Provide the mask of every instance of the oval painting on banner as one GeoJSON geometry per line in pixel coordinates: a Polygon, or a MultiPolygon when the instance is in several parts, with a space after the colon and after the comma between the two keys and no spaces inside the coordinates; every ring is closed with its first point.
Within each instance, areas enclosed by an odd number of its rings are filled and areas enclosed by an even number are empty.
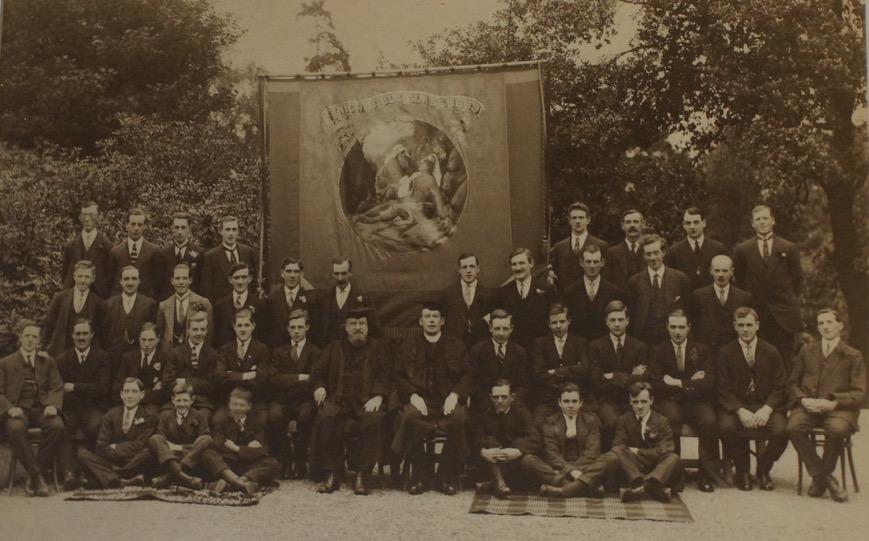
{"type": "Polygon", "coordinates": [[[431,250],[446,241],[455,229],[466,203],[468,175],[462,155],[457,147],[444,132],[429,123],[410,117],[375,120],[362,132],[346,154],[340,178],[342,208],[353,230],[369,245],[392,253],[407,253],[431,250]]]}

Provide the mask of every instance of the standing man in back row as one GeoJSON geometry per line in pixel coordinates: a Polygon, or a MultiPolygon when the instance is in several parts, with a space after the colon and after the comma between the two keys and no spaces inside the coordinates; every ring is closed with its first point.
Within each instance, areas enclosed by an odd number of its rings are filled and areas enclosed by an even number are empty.
{"type": "Polygon", "coordinates": [[[645,229],[645,222],[643,214],[637,209],[628,209],[623,214],[621,227],[625,235],[623,241],[609,248],[606,255],[607,261],[605,277],[622,291],[628,291],[628,281],[630,277],[642,271],[645,267],[639,241],[645,229]]]}
{"type": "Polygon", "coordinates": [[[595,245],[599,247],[603,258],[605,258],[608,246],[606,242],[590,234],[587,228],[591,221],[591,216],[588,206],[581,202],[574,202],[568,208],[568,219],[571,230],[570,236],[557,242],[550,251],[550,260],[552,268],[556,274],[556,283],[558,290],[562,292],[581,277],[583,273],[580,262],[582,252],[588,245],[595,245]]]}
{"type": "Polygon", "coordinates": [[[683,226],[687,237],[674,243],[667,252],[664,261],[666,265],[682,272],[687,276],[690,282],[692,291],[701,287],[711,284],[712,280],[709,270],[712,258],[718,255],[726,255],[728,252],[722,243],[705,235],[706,219],[702,211],[696,207],[690,207],[683,213],[683,226]]]}
{"type": "MultiPolygon", "coordinates": [[[[214,303],[231,292],[232,288],[229,281],[230,270],[235,264],[246,263],[249,267],[251,273],[255,273],[258,269],[256,252],[251,247],[238,242],[239,231],[240,227],[238,219],[233,216],[224,216],[220,221],[220,233],[222,241],[220,245],[207,251],[203,257],[201,272],[201,282],[199,286],[199,293],[214,303]]],[[[256,290],[255,280],[252,291],[256,290]]]]}

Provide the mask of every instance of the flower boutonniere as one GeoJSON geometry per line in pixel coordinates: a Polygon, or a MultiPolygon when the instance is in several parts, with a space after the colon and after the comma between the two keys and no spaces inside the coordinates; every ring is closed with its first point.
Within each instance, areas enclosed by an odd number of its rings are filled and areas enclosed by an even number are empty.
{"type": "Polygon", "coordinates": [[[134,425],[139,425],[144,423],[146,419],[142,418],[135,418],[133,422],[134,425]]]}
{"type": "Polygon", "coordinates": [[[544,291],[542,289],[538,288],[535,289],[536,294],[540,295],[544,294],[544,291]]]}
{"type": "Polygon", "coordinates": [[[647,428],[644,435],[646,441],[655,441],[659,438],[659,434],[655,431],[652,429],[647,427],[647,428]]]}
{"type": "Polygon", "coordinates": [[[189,252],[190,257],[194,259],[198,257],[199,253],[194,250],[192,250],[189,252]]]}
{"type": "Polygon", "coordinates": [[[257,369],[257,365],[255,364],[250,367],[249,371],[256,371],[257,369]]]}
{"type": "Polygon", "coordinates": [[[307,300],[305,296],[304,295],[300,295],[298,298],[299,302],[303,304],[307,304],[307,300]]]}
{"type": "Polygon", "coordinates": [[[155,371],[160,371],[161,369],[161,363],[157,362],[154,362],[152,366],[155,371]]]}
{"type": "Polygon", "coordinates": [[[362,295],[358,295],[356,299],[358,303],[363,303],[364,301],[363,297],[362,295]]]}
{"type": "Polygon", "coordinates": [[[781,252],[779,252],[779,257],[782,259],[786,259],[787,257],[787,253],[783,251],[781,252]]]}

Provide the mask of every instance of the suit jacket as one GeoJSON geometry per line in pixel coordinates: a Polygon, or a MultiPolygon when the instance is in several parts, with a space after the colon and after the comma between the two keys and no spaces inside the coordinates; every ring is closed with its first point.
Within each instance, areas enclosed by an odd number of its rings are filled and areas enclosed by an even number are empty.
{"type": "Polygon", "coordinates": [[[720,242],[705,235],[699,253],[695,254],[687,238],[683,238],[672,245],[667,251],[664,260],[666,266],[679,270],[687,276],[690,282],[692,290],[708,285],[712,283],[712,277],[710,273],[710,266],[712,258],[718,255],[729,255],[728,249],[720,242]]]}
{"type": "Polygon", "coordinates": [[[125,314],[123,304],[122,294],[113,296],[106,301],[102,322],[99,328],[101,336],[99,341],[102,349],[119,354],[126,351],[137,348],[138,344],[139,334],[144,323],[156,321],[158,305],[153,299],[139,292],[129,315],[125,314]]]}
{"type": "MultiPolygon", "coordinates": [[[[381,395],[384,399],[384,405],[392,390],[393,359],[386,343],[369,336],[367,344],[367,353],[364,359],[362,369],[362,395],[366,397],[381,395]]],[[[324,387],[327,392],[327,398],[334,402],[340,402],[343,398],[343,374],[346,362],[345,349],[351,347],[347,339],[343,338],[332,342],[323,350],[316,362],[311,376],[312,388],[324,387]]]]}
{"type": "Polygon", "coordinates": [[[207,414],[196,409],[191,409],[181,425],[177,424],[176,411],[173,409],[167,409],[160,412],[157,427],[156,433],[164,437],[171,443],[183,445],[193,444],[198,437],[211,434],[207,414]]]}
{"type": "Polygon", "coordinates": [[[739,339],[726,345],[719,350],[717,376],[718,399],[720,407],[731,414],[743,407],[755,411],[765,404],[775,411],[785,411],[787,403],[787,380],[782,358],[775,346],[758,338],[755,354],[754,386],[756,390],[753,396],[748,393],[749,386],[752,381],[752,372],[747,363],[739,339]]]}
{"type": "Polygon", "coordinates": [[[542,436],[544,459],[550,466],[561,474],[566,475],[575,469],[585,469],[602,453],[600,430],[600,422],[595,414],[580,412],[576,418],[576,433],[574,440],[579,454],[575,461],[569,462],[566,457],[567,438],[566,433],[566,423],[563,413],[559,412],[547,418],[542,428],[542,436]]]}
{"type": "Polygon", "coordinates": [[[490,338],[488,323],[482,317],[490,312],[495,293],[492,289],[482,286],[478,280],[474,298],[470,306],[465,305],[461,281],[454,281],[449,287],[442,291],[440,301],[446,307],[447,315],[443,331],[449,336],[457,337],[462,340],[468,349],[478,342],[490,338]]]}
{"type": "MultiPolygon", "coordinates": [[[[442,335],[435,347],[434,369],[434,382],[438,396],[444,398],[452,392],[456,393],[461,400],[467,398],[473,390],[473,383],[468,355],[463,342],[458,338],[442,335]]],[[[402,403],[408,403],[411,395],[415,393],[427,400],[432,398],[426,392],[426,340],[422,335],[405,340],[401,345],[396,359],[394,371],[394,385],[402,403]]]]}
{"type": "Polygon", "coordinates": [[[654,397],[658,399],[689,400],[706,400],[713,404],[716,398],[715,375],[715,359],[706,346],[689,337],[683,345],[684,369],[679,370],[674,348],[671,340],[659,343],[652,347],[650,353],[650,380],[654,389],[654,397]],[[680,380],[682,388],[667,385],[663,383],[664,374],[680,380]],[[705,376],[701,379],[692,379],[693,374],[703,370],[705,376]]]}
{"type": "MultiPolygon", "coordinates": [[[[367,306],[367,295],[352,282],[347,298],[343,307],[339,309],[336,299],[336,287],[317,293],[317,307],[311,327],[315,330],[311,337],[320,347],[325,347],[334,341],[343,338],[342,321],[342,311],[350,310],[367,306]]],[[[371,331],[373,319],[369,318],[369,331],[371,331]]]]}
{"type": "Polygon", "coordinates": [[[112,462],[116,463],[128,460],[147,447],[149,439],[156,429],[157,417],[148,413],[147,409],[140,405],[133,417],[133,421],[127,433],[123,433],[123,426],[124,406],[118,406],[111,409],[105,414],[101,422],[95,449],[96,454],[112,462]],[[115,448],[110,447],[115,443],[115,448]]]}
{"type": "MultiPolygon", "coordinates": [[[[199,293],[214,302],[231,293],[232,289],[229,280],[229,271],[232,265],[227,257],[225,249],[222,244],[205,252],[201,263],[199,293]]],[[[257,256],[253,248],[237,242],[237,253],[239,262],[247,263],[250,267],[251,275],[256,277],[258,270],[257,256]]],[[[251,284],[251,290],[255,292],[257,279],[255,277],[251,284]]]]}
{"type": "Polygon", "coordinates": [[[825,360],[821,350],[821,340],[813,344],[803,347],[795,357],[789,383],[791,408],[798,406],[802,397],[821,398],[837,401],[838,407],[826,415],[847,420],[855,430],[858,428],[857,421],[866,390],[866,371],[861,352],[841,341],[825,360]]]}
{"type": "Polygon", "coordinates": [[[514,404],[503,416],[498,414],[492,408],[481,416],[475,426],[476,440],[481,449],[494,448],[517,448],[524,454],[540,454],[542,449],[539,432],[535,426],[530,413],[524,406],[514,404]]]}
{"type": "Polygon", "coordinates": [[[254,392],[254,406],[260,406],[266,403],[266,398],[264,393],[267,374],[267,366],[270,360],[271,352],[268,347],[257,339],[252,338],[243,359],[238,358],[238,341],[232,341],[225,344],[218,350],[223,361],[224,371],[218,375],[218,384],[220,388],[220,404],[225,405],[230,392],[237,387],[244,387],[254,392]],[[252,371],[256,373],[254,380],[243,381],[243,373],[252,371]]]}
{"type": "Polygon", "coordinates": [[[633,411],[622,414],[618,419],[613,442],[613,448],[620,446],[629,447],[637,447],[639,456],[648,455],[659,460],[667,455],[675,452],[674,439],[669,419],[653,410],[647,422],[645,434],[641,433],[641,425],[633,411]]]}
{"type": "Polygon", "coordinates": [[[286,344],[291,341],[287,328],[289,314],[295,309],[304,309],[310,311],[313,299],[309,299],[309,292],[300,286],[292,306],[288,306],[284,285],[280,284],[272,289],[271,293],[265,300],[260,311],[257,324],[262,333],[261,338],[272,347],[286,344]]]}
{"type": "MultiPolygon", "coordinates": [[[[64,395],[62,379],[53,358],[44,354],[35,356],[34,360],[35,378],[39,401],[42,406],[54,406],[59,412],[62,408],[64,395]]],[[[24,384],[24,358],[20,350],[0,359],[0,417],[13,407],[17,407],[21,389],[24,384]]]]}
{"type": "Polygon", "coordinates": [[[564,346],[562,356],[559,358],[554,336],[550,335],[538,338],[535,342],[533,353],[534,398],[536,404],[546,403],[551,404],[558,402],[561,392],[560,387],[565,383],[570,382],[580,385],[584,403],[584,407],[593,405],[594,401],[590,394],[592,385],[591,378],[591,366],[588,357],[588,344],[584,339],[568,333],[564,346]],[[549,374],[548,370],[555,370],[555,374],[549,374]]]}
{"type": "Polygon", "coordinates": [[[737,338],[733,323],[733,311],[742,306],[753,306],[753,299],[750,293],[731,284],[724,307],[720,304],[714,284],[693,290],[691,304],[692,332],[700,342],[710,345],[714,351],[737,338]]]}
{"type": "Polygon", "coordinates": [[[734,248],[734,261],[736,282],[751,293],[757,306],[767,308],[780,327],[791,332],[799,332],[803,325],[800,313],[799,297],[803,281],[799,250],[795,244],[778,236],[773,236],[769,261],[764,261],[759,251],[756,238],[752,238],[741,243],[734,248]]]}
{"type": "Polygon", "coordinates": [[[306,374],[310,377],[321,355],[322,351],[307,338],[298,360],[294,361],[290,352],[291,344],[287,344],[272,350],[270,360],[266,367],[266,375],[269,400],[288,404],[311,399],[314,388],[311,379],[304,381],[299,381],[299,374],[306,374]]]}
{"type": "Polygon", "coordinates": [[[105,408],[108,403],[111,384],[111,364],[108,353],[92,345],[83,363],[79,363],[77,352],[74,347],[62,353],[56,360],[58,370],[64,383],[74,383],[74,390],[70,393],[65,393],[64,400],[64,407],[87,406],[105,408]]]}
{"type": "Polygon", "coordinates": [[[213,424],[214,447],[220,454],[236,457],[245,462],[254,462],[268,457],[267,442],[264,423],[255,415],[248,413],[245,419],[243,429],[238,424],[230,415],[223,417],[213,424]],[[234,442],[240,448],[237,453],[227,450],[224,445],[227,440],[234,442]],[[257,441],[262,447],[251,447],[250,445],[253,441],[257,441]]]}
{"type": "Polygon", "coordinates": [[[528,355],[526,349],[511,340],[505,345],[505,357],[503,362],[496,357],[494,342],[490,339],[479,342],[470,350],[470,359],[473,381],[476,387],[472,402],[472,406],[477,410],[488,408],[489,400],[492,384],[499,379],[504,378],[511,382],[511,387],[517,398],[517,404],[528,406],[530,398],[530,387],[532,380],[531,360],[528,355]]]}
{"type": "Polygon", "coordinates": [[[218,351],[205,344],[201,347],[198,360],[194,366],[192,358],[192,350],[189,343],[185,343],[174,347],[168,357],[168,361],[163,374],[163,388],[167,390],[167,395],[171,396],[171,390],[174,386],[176,379],[183,378],[194,388],[194,408],[203,408],[214,409],[215,404],[219,401],[219,376],[225,372],[225,365],[223,359],[218,351]]]}
{"type": "MultiPolygon", "coordinates": [[[[179,324],[182,329],[175,329],[176,323],[175,311],[176,307],[175,295],[174,292],[169,297],[159,303],[158,312],[157,323],[162,332],[161,342],[166,346],[179,344],[186,340],[186,321],[179,324]],[[176,337],[180,337],[180,342],[176,337]]],[[[209,344],[213,344],[214,334],[214,311],[211,302],[206,298],[191,291],[190,290],[189,295],[187,316],[189,317],[195,304],[201,304],[207,314],[208,322],[208,334],[205,341],[209,344]]]]}
{"type": "Polygon", "coordinates": [[[168,402],[172,386],[166,388],[163,384],[163,375],[166,369],[171,350],[168,348],[158,347],[155,352],[150,364],[146,367],[142,367],[142,352],[138,349],[128,351],[122,355],[111,393],[112,403],[120,403],[120,393],[123,387],[124,380],[129,377],[141,379],[145,387],[145,396],[141,404],[146,405],[151,404],[161,406],[168,402]],[[159,382],[161,388],[157,389],[153,388],[159,382]]]}
{"type": "Polygon", "coordinates": [[[691,292],[690,282],[684,273],[666,266],[657,295],[646,270],[632,276],[629,280],[630,294],[630,333],[652,343],[667,338],[666,323],[669,313],[676,309],[685,309],[688,304],[691,292]]]}
{"type": "Polygon", "coordinates": [[[629,250],[626,240],[623,241],[611,247],[607,250],[607,256],[606,263],[604,267],[604,277],[614,284],[617,288],[623,291],[629,291],[628,281],[630,277],[644,270],[646,266],[642,253],[642,249],[638,245],[636,255],[629,250]]]}
{"type": "MultiPolygon", "coordinates": [[[[235,315],[237,311],[234,305],[232,293],[218,300],[213,306],[214,330],[212,344],[219,347],[231,341],[235,340],[235,334],[233,326],[235,315]]],[[[249,292],[243,308],[249,309],[253,311],[256,318],[262,307],[262,301],[256,297],[255,293],[249,292]]]]}
{"type": "Polygon", "coordinates": [[[624,336],[621,360],[617,357],[614,346],[609,334],[592,341],[589,345],[589,355],[592,366],[592,379],[595,384],[597,397],[620,405],[627,402],[627,389],[633,382],[649,380],[649,366],[648,351],[646,345],[637,339],[628,335],[624,336]],[[644,375],[634,375],[632,372],[635,367],[645,363],[647,370],[644,375]],[[604,378],[605,373],[613,373],[613,379],[604,378]]]}
{"type": "Polygon", "coordinates": [[[605,321],[605,308],[608,303],[614,300],[627,301],[626,294],[611,282],[601,277],[594,300],[590,299],[583,279],[581,277],[564,289],[562,295],[568,307],[571,321],[571,328],[574,333],[588,340],[593,340],[608,333],[605,321]]]}
{"type": "Polygon", "coordinates": [[[46,350],[51,356],[56,356],[73,346],[71,335],[75,320],[78,316],[90,319],[95,332],[100,323],[105,307],[105,301],[97,295],[92,287],[88,294],[81,312],[75,313],[73,309],[74,292],[72,287],[55,294],[48,308],[42,327],[43,336],[41,342],[46,345],[46,350]]]}
{"type": "Polygon", "coordinates": [[[191,290],[199,292],[200,288],[200,275],[204,253],[202,248],[194,243],[189,241],[184,252],[183,258],[176,256],[174,242],[159,248],[159,254],[163,264],[163,274],[158,285],[158,299],[164,299],[175,292],[171,284],[172,277],[175,265],[185,263],[190,266],[191,290]]]}
{"type": "MultiPolygon", "coordinates": [[[[160,248],[155,244],[143,238],[141,247],[135,265],[139,272],[140,279],[139,292],[151,298],[156,298],[160,292],[158,287],[165,272],[165,263],[160,253],[160,248]]],[[[132,264],[129,252],[127,239],[125,239],[112,247],[109,257],[109,269],[112,287],[112,295],[120,294],[121,290],[120,281],[121,271],[124,267],[132,264]]]]}
{"type": "Polygon", "coordinates": [[[587,246],[591,244],[599,246],[604,257],[606,257],[608,245],[605,241],[588,233],[585,240],[578,253],[574,254],[572,247],[572,236],[569,236],[555,243],[551,249],[549,256],[551,265],[557,276],[557,280],[556,284],[560,292],[566,287],[582,277],[583,273],[582,269],[580,265],[582,251],[587,246]]]}
{"type": "Polygon", "coordinates": [[[514,328],[511,338],[528,351],[532,348],[535,339],[548,333],[548,311],[549,305],[554,299],[554,292],[538,280],[533,280],[525,299],[520,298],[516,282],[512,280],[498,289],[495,307],[507,310],[512,316],[512,321],[514,328]]]}
{"type": "Polygon", "coordinates": [[[85,249],[80,230],[64,245],[62,260],[62,272],[64,288],[71,288],[74,284],[73,276],[75,263],[86,259],[95,265],[95,280],[91,287],[100,297],[106,298],[110,295],[112,287],[112,275],[109,268],[109,255],[112,248],[112,243],[103,233],[98,231],[89,249],[85,249]]]}

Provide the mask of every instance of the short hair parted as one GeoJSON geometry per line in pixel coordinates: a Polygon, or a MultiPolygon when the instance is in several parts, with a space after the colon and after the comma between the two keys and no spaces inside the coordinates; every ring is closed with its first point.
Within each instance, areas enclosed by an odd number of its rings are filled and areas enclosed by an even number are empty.
{"type": "Polygon", "coordinates": [[[843,321],[838,311],[834,309],[829,307],[825,307],[818,311],[816,315],[816,319],[822,315],[827,314],[833,314],[833,315],[838,323],[843,321]]]}
{"type": "Polygon", "coordinates": [[[234,222],[238,225],[239,225],[239,221],[235,216],[231,215],[225,215],[220,218],[219,224],[220,226],[220,230],[221,228],[222,230],[225,224],[230,222],[234,222]]]}
{"type": "Polygon", "coordinates": [[[298,308],[292,310],[288,316],[287,322],[294,321],[292,320],[303,318],[307,324],[309,321],[309,314],[307,310],[298,308]]]}
{"type": "Polygon", "coordinates": [[[672,317],[682,317],[686,318],[688,325],[690,325],[690,319],[687,314],[685,310],[681,308],[679,308],[672,310],[668,315],[668,319],[672,317]]]}
{"type": "Polygon", "coordinates": [[[639,210],[635,208],[628,208],[622,212],[621,218],[622,222],[628,215],[636,213],[636,214],[640,214],[641,218],[644,219],[644,217],[643,213],[639,210]]]}
{"type": "Polygon", "coordinates": [[[172,387],[171,395],[174,399],[174,397],[180,394],[188,394],[192,396],[194,391],[193,385],[188,383],[186,381],[184,382],[177,383],[172,387]]]}
{"type": "Polygon", "coordinates": [[[589,208],[585,203],[577,201],[570,204],[567,210],[567,216],[569,217],[572,212],[576,210],[580,210],[585,212],[587,218],[591,219],[591,214],[589,208]]]}
{"type": "Polygon", "coordinates": [[[507,262],[512,261],[513,258],[520,255],[525,255],[527,258],[530,264],[534,265],[534,258],[529,248],[520,247],[511,251],[507,262]]]}
{"type": "Polygon", "coordinates": [[[511,383],[508,379],[504,378],[499,378],[494,381],[490,387],[490,395],[491,391],[494,387],[507,386],[509,389],[510,394],[513,394],[513,388],[511,383]]]}
{"type": "Polygon", "coordinates": [[[348,266],[348,271],[352,273],[352,262],[350,258],[342,257],[332,257],[331,262],[332,266],[339,265],[346,263],[348,266]]]}
{"type": "Polygon", "coordinates": [[[490,322],[494,322],[495,319],[509,319],[512,326],[512,315],[505,309],[501,308],[497,308],[490,313],[490,322]]]}
{"type": "Polygon", "coordinates": [[[704,212],[699,208],[695,206],[691,206],[684,211],[683,215],[698,215],[705,220],[706,216],[704,212]]]}
{"type": "Polygon", "coordinates": [[[95,201],[91,200],[86,200],[81,203],[79,207],[81,211],[82,210],[92,207],[96,207],[98,212],[99,210],[99,206],[95,201]]]}
{"type": "Polygon", "coordinates": [[[757,312],[753,308],[746,306],[742,306],[734,310],[733,315],[733,320],[734,322],[738,319],[744,318],[749,316],[753,316],[755,322],[759,322],[759,317],[757,312]]]}
{"type": "Polygon", "coordinates": [[[566,393],[575,392],[579,395],[580,399],[582,399],[582,393],[580,389],[579,385],[573,382],[567,382],[561,385],[559,395],[562,395],[566,393]]]}
{"type": "Polygon", "coordinates": [[[285,270],[288,265],[293,264],[298,265],[299,271],[304,270],[304,264],[300,257],[288,256],[282,260],[281,266],[281,270],[285,270]]]}
{"type": "Polygon", "coordinates": [[[237,272],[245,269],[251,272],[251,268],[249,264],[245,262],[239,262],[232,265],[227,276],[231,277],[237,272]]]}
{"type": "Polygon", "coordinates": [[[648,245],[658,242],[660,245],[662,251],[666,251],[667,247],[667,243],[666,239],[659,235],[654,233],[650,233],[642,236],[639,242],[641,249],[648,245]]]}
{"type": "Polygon", "coordinates": [[[145,332],[150,331],[154,332],[154,333],[158,339],[160,336],[160,330],[157,324],[151,321],[143,323],[140,331],[140,335],[145,332]]]}
{"type": "Polygon", "coordinates": [[[586,253],[590,253],[592,254],[600,252],[603,259],[604,256],[600,246],[594,243],[589,242],[582,248],[581,253],[583,255],[586,253]]]}
{"type": "Polygon", "coordinates": [[[249,404],[253,404],[253,393],[249,389],[242,387],[236,387],[230,392],[229,399],[235,398],[245,400],[249,404]]]}
{"type": "Polygon", "coordinates": [[[129,224],[130,217],[135,216],[143,216],[146,224],[148,223],[148,217],[144,210],[140,207],[132,207],[127,214],[127,219],[129,224]]]}
{"type": "Polygon", "coordinates": [[[95,273],[95,265],[89,260],[78,260],[74,265],[74,272],[83,269],[89,270],[93,273],[95,273]]]}
{"type": "Polygon", "coordinates": [[[774,218],[775,216],[774,212],[771,206],[767,204],[762,203],[756,205],[752,208],[751,213],[752,217],[758,212],[765,210],[769,211],[770,216],[774,218]]]}
{"type": "Polygon", "coordinates": [[[458,257],[457,262],[460,266],[462,260],[473,257],[478,266],[480,264],[478,256],[476,254],[467,252],[462,252],[458,257]]]}
{"type": "Polygon", "coordinates": [[[628,317],[629,313],[626,305],[623,301],[619,300],[613,300],[608,303],[605,308],[605,314],[608,315],[614,312],[624,312],[628,317]]]}
{"type": "Polygon", "coordinates": [[[172,270],[173,278],[176,271],[180,268],[185,268],[188,272],[188,276],[190,276],[191,269],[189,264],[182,262],[181,262],[174,265],[172,270]]]}
{"type": "Polygon", "coordinates": [[[248,319],[256,326],[256,322],[254,316],[254,312],[249,308],[242,308],[235,312],[233,319],[233,323],[237,323],[238,319],[248,319]]]}
{"type": "Polygon", "coordinates": [[[185,220],[189,226],[191,222],[191,218],[190,214],[184,211],[177,211],[172,214],[171,218],[173,222],[176,220],[185,220]]]}
{"type": "Polygon", "coordinates": [[[653,397],[652,387],[650,383],[643,381],[637,381],[629,386],[629,393],[630,397],[634,398],[638,396],[641,392],[645,390],[649,392],[650,399],[653,397]]]}
{"type": "Polygon", "coordinates": [[[23,318],[18,320],[15,326],[15,331],[16,335],[20,336],[26,328],[31,327],[41,328],[40,326],[35,320],[27,318],[23,318]]]}
{"type": "Polygon", "coordinates": [[[187,323],[187,328],[190,329],[193,323],[205,321],[207,325],[208,318],[208,314],[204,311],[196,311],[191,314],[188,318],[187,323]]]}
{"type": "Polygon", "coordinates": [[[73,329],[77,326],[81,324],[87,324],[92,332],[93,332],[94,328],[93,324],[90,318],[86,317],[76,317],[73,324],[73,329]]]}
{"type": "Polygon", "coordinates": [[[552,316],[556,315],[565,314],[569,318],[570,316],[568,307],[564,303],[560,302],[554,302],[549,305],[548,310],[548,316],[552,316]]]}
{"type": "Polygon", "coordinates": [[[136,385],[139,391],[144,391],[145,389],[144,383],[138,378],[130,377],[126,377],[123,382],[122,387],[128,384],[132,383],[136,385]]]}
{"type": "Polygon", "coordinates": [[[130,270],[132,270],[136,271],[137,275],[140,275],[139,269],[136,266],[132,265],[127,265],[123,267],[122,267],[120,271],[120,275],[122,278],[124,273],[130,270]]]}

